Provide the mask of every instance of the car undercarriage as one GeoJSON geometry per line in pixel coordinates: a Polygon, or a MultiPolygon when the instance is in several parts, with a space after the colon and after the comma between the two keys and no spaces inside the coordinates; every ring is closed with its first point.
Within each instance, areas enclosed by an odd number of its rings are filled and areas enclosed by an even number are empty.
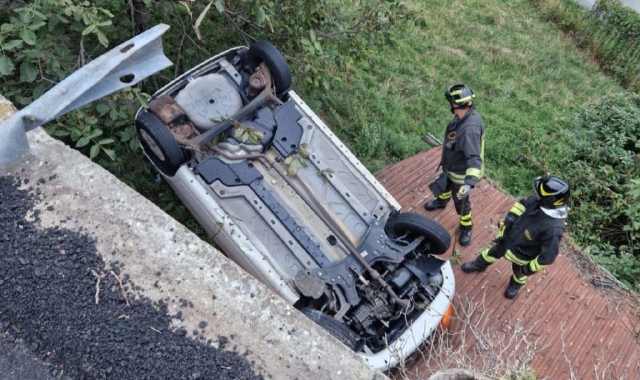
{"type": "Polygon", "coordinates": [[[377,368],[393,365],[427,337],[410,337],[416,334],[428,335],[440,322],[453,297],[454,281],[449,263],[434,256],[446,252],[451,244],[448,232],[436,222],[421,215],[400,211],[400,206],[300,97],[290,89],[291,75],[284,57],[272,44],[261,41],[248,48],[240,47],[228,50],[192,69],[158,91],[136,115],[136,128],[143,151],[161,173],[193,215],[214,239],[221,251],[350,348],[361,353],[377,368]],[[419,343],[403,348],[411,338],[419,343]],[[423,324],[419,331],[411,331],[419,322],[423,324]],[[391,352],[395,344],[401,353],[391,352]]]}

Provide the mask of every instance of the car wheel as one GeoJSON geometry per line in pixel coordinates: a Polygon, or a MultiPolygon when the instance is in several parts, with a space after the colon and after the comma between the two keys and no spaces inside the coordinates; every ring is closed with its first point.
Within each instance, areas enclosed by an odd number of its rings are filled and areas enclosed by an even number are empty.
{"type": "Polygon", "coordinates": [[[276,94],[279,98],[290,89],[292,83],[291,72],[288,64],[279,50],[273,45],[266,41],[259,41],[251,45],[247,53],[247,60],[252,70],[262,62],[266,64],[271,72],[272,77],[276,88],[276,94]]]}
{"type": "Polygon", "coordinates": [[[154,115],[146,110],[141,110],[136,117],[135,123],[139,141],[144,151],[159,171],[168,176],[173,176],[179,168],[185,161],[183,152],[168,129],[165,124],[154,115]]]}
{"type": "Polygon", "coordinates": [[[448,250],[451,243],[451,238],[447,230],[438,223],[433,220],[417,214],[411,213],[400,213],[394,218],[390,220],[391,225],[390,229],[398,236],[408,233],[423,235],[429,243],[431,248],[430,253],[437,255],[445,253],[448,250]]]}
{"type": "Polygon", "coordinates": [[[300,310],[303,314],[329,332],[333,336],[352,350],[354,350],[358,343],[358,336],[349,329],[346,325],[319,311],[311,308],[305,307],[300,310]]]}

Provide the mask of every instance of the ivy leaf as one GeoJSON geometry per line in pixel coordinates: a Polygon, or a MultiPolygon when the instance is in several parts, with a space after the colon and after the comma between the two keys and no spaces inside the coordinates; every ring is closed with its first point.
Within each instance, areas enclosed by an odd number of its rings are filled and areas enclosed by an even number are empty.
{"type": "Polygon", "coordinates": [[[263,25],[266,17],[266,13],[265,12],[264,7],[260,6],[258,9],[257,14],[257,24],[261,26],[263,25]]]}
{"type": "MultiPolygon", "coordinates": [[[[29,25],[28,28],[31,30],[36,30],[40,28],[45,25],[46,25],[46,22],[43,20],[39,20],[29,25]]],[[[47,18],[44,15],[40,14],[43,18],[47,18]]]]}
{"type": "Polygon", "coordinates": [[[111,13],[108,9],[100,8],[98,9],[109,18],[113,18],[114,17],[113,13],[111,13]]]}
{"type": "Polygon", "coordinates": [[[100,115],[103,115],[111,110],[109,106],[103,103],[101,103],[96,106],[96,109],[100,115]]]}
{"type": "Polygon", "coordinates": [[[264,140],[264,133],[263,133],[259,131],[253,131],[253,136],[252,136],[254,141],[257,142],[262,140],[263,138],[264,140]]]}
{"type": "Polygon", "coordinates": [[[88,137],[81,137],[76,144],[76,148],[81,148],[89,144],[90,140],[88,137]]]}
{"type": "Polygon", "coordinates": [[[121,137],[120,141],[123,142],[129,141],[133,138],[133,134],[134,128],[131,126],[130,126],[126,128],[122,134],[121,137]]]}
{"type": "Polygon", "coordinates": [[[133,139],[133,137],[129,142],[129,148],[134,151],[138,149],[139,147],[138,143],[139,144],[137,139],[133,139]]]}
{"type": "Polygon", "coordinates": [[[217,12],[223,13],[225,10],[225,0],[216,0],[214,3],[215,8],[219,11],[217,12]]]}
{"type": "Polygon", "coordinates": [[[285,165],[288,165],[293,161],[294,157],[295,156],[290,156],[286,158],[284,162],[285,165]]]}
{"type": "Polygon", "coordinates": [[[93,159],[99,154],[100,150],[100,146],[98,145],[93,145],[90,150],[90,158],[93,159]]]}
{"type": "Polygon", "coordinates": [[[23,43],[23,41],[21,40],[12,40],[2,44],[2,49],[6,51],[8,51],[12,50],[17,47],[21,46],[23,43]]]}
{"type": "Polygon", "coordinates": [[[148,105],[147,98],[151,97],[149,95],[145,93],[141,93],[140,91],[135,91],[134,93],[136,98],[141,106],[147,108],[148,108],[148,105]]]}
{"type": "Polygon", "coordinates": [[[115,161],[116,159],[116,155],[114,150],[110,149],[103,149],[105,148],[101,149],[109,156],[111,160],[115,161]]]}
{"type": "Polygon", "coordinates": [[[82,137],[80,136],[82,136],[80,131],[76,129],[73,129],[70,134],[73,141],[76,141],[82,137]]]}
{"type": "Polygon", "coordinates": [[[106,36],[102,30],[98,29],[97,32],[98,39],[101,44],[105,47],[108,47],[109,43],[109,42],[106,36]]]}
{"type": "Polygon", "coordinates": [[[89,138],[95,138],[101,136],[103,134],[103,130],[101,129],[95,129],[90,133],[89,138]]]}
{"type": "Polygon", "coordinates": [[[34,32],[32,30],[28,29],[23,29],[21,33],[20,32],[20,36],[25,43],[29,45],[35,45],[36,41],[36,36],[34,32]]]}
{"type": "Polygon", "coordinates": [[[20,81],[23,82],[29,83],[33,82],[36,78],[39,72],[37,68],[32,64],[29,62],[23,62],[20,67],[20,81]]]}
{"type": "Polygon", "coordinates": [[[3,55],[1,56],[0,57],[0,74],[3,75],[8,75],[13,71],[14,67],[14,65],[12,61],[8,56],[4,55],[3,55]]]}
{"type": "Polygon", "coordinates": [[[300,168],[300,165],[298,160],[293,160],[289,166],[287,173],[290,177],[295,177],[300,168]]]}

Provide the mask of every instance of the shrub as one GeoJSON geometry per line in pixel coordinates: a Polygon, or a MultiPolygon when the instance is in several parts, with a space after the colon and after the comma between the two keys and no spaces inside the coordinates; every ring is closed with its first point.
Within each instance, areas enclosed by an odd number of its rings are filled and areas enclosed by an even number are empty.
{"type": "Polygon", "coordinates": [[[573,197],[573,207],[571,228],[575,236],[582,246],[622,281],[632,286],[638,286],[640,275],[639,245],[640,231],[640,159],[640,94],[623,93],[611,96],[600,103],[576,115],[569,126],[573,131],[563,163],[565,175],[574,186],[573,197]]]}
{"type": "Polygon", "coordinates": [[[626,6],[619,0],[598,0],[590,12],[584,6],[575,1],[549,0],[534,0],[544,13],[554,22],[574,39],[579,47],[586,49],[592,53],[602,68],[613,75],[622,85],[631,90],[640,91],[640,15],[634,10],[626,6]]]}

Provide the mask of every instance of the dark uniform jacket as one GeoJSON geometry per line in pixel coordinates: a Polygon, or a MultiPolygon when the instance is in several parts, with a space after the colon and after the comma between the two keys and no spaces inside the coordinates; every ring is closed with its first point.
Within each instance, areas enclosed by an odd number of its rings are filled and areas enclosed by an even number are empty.
{"type": "Polygon", "coordinates": [[[537,259],[537,265],[544,266],[552,264],[555,260],[559,252],[560,241],[565,229],[565,218],[554,218],[546,214],[541,210],[535,195],[533,195],[525,199],[520,200],[521,205],[525,208],[524,213],[517,219],[514,222],[505,235],[509,247],[514,254],[520,259],[528,261],[537,259]]]}
{"type": "Polygon", "coordinates": [[[468,113],[461,120],[456,116],[447,126],[445,134],[441,163],[444,172],[447,172],[450,180],[459,185],[468,185],[474,188],[483,173],[484,139],[484,134],[485,128],[481,117],[473,104],[468,113]]]}

